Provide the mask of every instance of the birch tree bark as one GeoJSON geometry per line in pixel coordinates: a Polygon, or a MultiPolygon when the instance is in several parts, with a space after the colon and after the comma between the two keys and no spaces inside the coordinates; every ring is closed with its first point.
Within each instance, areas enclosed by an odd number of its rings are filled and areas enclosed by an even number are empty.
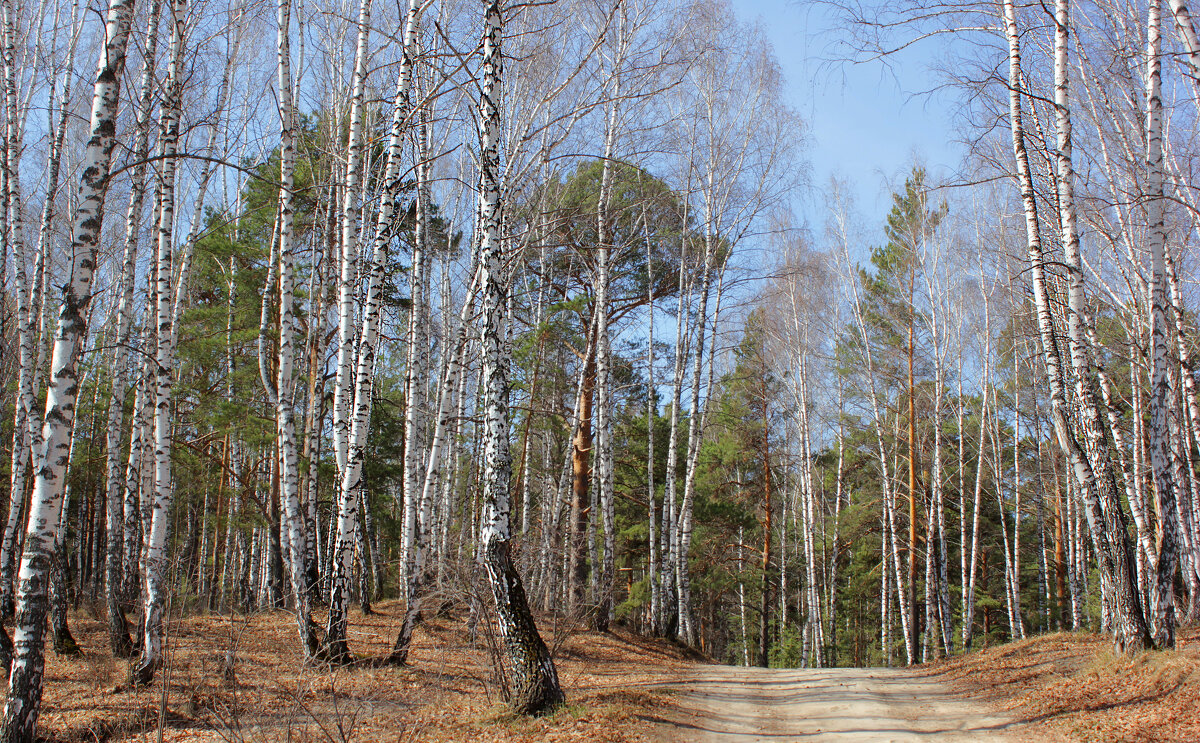
{"type": "MultiPolygon", "coordinates": [[[[676,329],[670,405],[671,409],[667,445],[667,454],[661,536],[663,581],[660,593],[660,629],[665,634],[675,635],[678,628],[678,606],[675,588],[677,583],[679,538],[678,521],[678,452],[679,420],[690,340],[688,317],[694,283],[687,270],[689,241],[686,234],[681,236],[679,247],[679,281],[681,296],[676,312],[676,329]]],[[[683,223],[688,223],[688,204],[684,202],[683,223]]]]}
{"type": "Polygon", "coordinates": [[[307,542],[304,517],[300,509],[299,486],[299,468],[293,402],[295,386],[293,375],[295,355],[294,276],[294,223],[295,117],[290,56],[290,0],[280,0],[277,7],[277,90],[279,98],[280,140],[280,185],[278,199],[279,346],[275,395],[276,430],[281,492],[288,537],[287,554],[292,597],[304,659],[310,663],[320,654],[320,644],[310,613],[306,566],[307,542]]]}
{"type": "Polygon", "coordinates": [[[108,508],[106,595],[110,643],[115,657],[132,657],[134,649],[120,599],[126,579],[122,577],[122,553],[124,482],[121,455],[124,404],[130,360],[127,351],[133,323],[134,301],[133,292],[144,197],[147,165],[143,163],[149,153],[149,131],[153,98],[154,65],[156,58],[161,1],[154,0],[150,6],[141,79],[141,89],[136,110],[133,155],[137,162],[131,175],[129,203],[126,214],[125,240],[118,288],[116,343],[112,356],[112,390],[108,407],[106,438],[106,488],[108,508]]]}
{"type": "Polygon", "coordinates": [[[499,106],[503,66],[503,18],[500,0],[490,0],[485,7],[483,43],[483,63],[478,114],[480,144],[479,249],[482,295],[482,359],[481,382],[485,426],[483,492],[484,513],[480,533],[481,558],[489,579],[495,603],[497,628],[510,662],[510,707],[522,714],[541,714],[560,705],[565,701],[551,657],[536,628],[519,574],[514,568],[510,551],[511,536],[509,487],[511,468],[508,410],[508,360],[505,353],[504,311],[508,289],[502,258],[499,142],[501,127],[499,106]]]}
{"type": "Polygon", "coordinates": [[[1200,84],[1200,37],[1197,33],[1190,11],[1185,0],[1168,0],[1178,34],[1187,54],[1187,60],[1196,82],[1200,84]]]}
{"type": "Polygon", "coordinates": [[[36,398],[35,382],[36,368],[35,360],[37,304],[33,297],[34,288],[27,273],[28,258],[23,233],[23,207],[20,188],[21,119],[19,112],[15,50],[16,42],[16,11],[11,0],[5,0],[0,7],[1,40],[3,61],[4,159],[0,166],[3,170],[3,191],[0,195],[0,204],[6,223],[5,238],[13,259],[13,284],[19,356],[11,454],[9,512],[0,548],[0,618],[8,618],[13,613],[13,579],[21,516],[25,507],[26,477],[29,471],[31,449],[36,445],[30,433],[36,398]]]}
{"type": "MultiPolygon", "coordinates": [[[[325,652],[332,662],[349,661],[349,652],[345,639],[346,609],[349,599],[349,582],[358,520],[359,486],[356,476],[347,489],[346,480],[350,470],[351,407],[355,402],[355,393],[367,380],[357,384],[354,341],[354,323],[355,279],[358,268],[359,214],[356,207],[362,163],[363,107],[369,36],[370,0],[361,0],[357,27],[358,35],[352,84],[342,200],[338,314],[338,346],[333,408],[333,441],[339,477],[339,489],[336,533],[329,584],[329,610],[325,634],[325,652]]],[[[369,414],[369,399],[362,402],[363,416],[369,414]]],[[[367,326],[368,307],[364,308],[363,329],[367,326]]],[[[368,350],[359,348],[359,356],[366,354],[368,350]]]]}
{"type": "Polygon", "coordinates": [[[339,475],[343,474],[346,468],[354,376],[354,321],[355,279],[358,268],[359,216],[356,206],[362,167],[364,90],[367,74],[369,27],[371,0],[360,0],[358,36],[352,84],[342,200],[338,297],[338,346],[333,411],[333,435],[335,454],[339,475]]]}
{"type": "Polygon", "coordinates": [[[159,184],[159,216],[156,262],[155,320],[157,328],[155,368],[154,447],[154,483],[150,527],[145,539],[143,630],[141,653],[137,664],[131,671],[131,681],[140,685],[149,684],[162,660],[164,633],[163,613],[167,589],[167,534],[174,491],[171,463],[173,417],[171,413],[174,366],[174,293],[171,289],[176,286],[174,271],[175,188],[182,93],[183,58],[186,27],[186,0],[173,0],[170,9],[171,36],[169,64],[160,127],[160,145],[163,161],[159,184]]]}
{"type": "Polygon", "coordinates": [[[1170,379],[1169,302],[1165,263],[1166,230],[1164,213],[1161,55],[1162,33],[1161,0],[1150,0],[1148,8],[1146,95],[1147,100],[1146,141],[1148,238],[1152,265],[1150,321],[1151,344],[1150,443],[1151,462],[1159,524],[1157,552],[1157,572],[1151,593],[1153,605],[1152,626],[1155,644],[1164,648],[1175,648],[1175,608],[1174,583],[1178,560],[1178,543],[1173,454],[1171,436],[1171,412],[1174,395],[1170,379]]]}
{"type": "MultiPolygon", "coordinates": [[[[597,238],[596,275],[594,280],[596,327],[596,381],[597,407],[595,440],[598,493],[604,532],[602,563],[592,568],[594,573],[599,568],[597,605],[593,624],[598,632],[607,632],[613,607],[615,560],[615,521],[613,496],[612,404],[609,313],[610,258],[613,247],[609,226],[609,211],[612,186],[612,159],[614,152],[618,112],[617,100],[620,94],[620,82],[614,70],[612,99],[606,119],[604,157],[597,206],[597,238]]],[[[615,64],[620,65],[620,57],[615,64]]]]}
{"type": "Polygon", "coordinates": [[[702,372],[706,333],[707,304],[711,290],[711,280],[714,269],[714,256],[716,236],[708,229],[704,239],[703,272],[700,281],[699,299],[695,317],[695,342],[691,386],[691,406],[689,412],[687,453],[685,463],[685,477],[683,498],[679,508],[677,546],[674,556],[676,561],[675,574],[676,599],[680,633],[684,641],[690,646],[694,646],[698,639],[691,607],[688,559],[692,535],[692,508],[701,434],[701,394],[702,372]]]}
{"type": "MultiPolygon", "coordinates": [[[[381,295],[387,247],[392,235],[395,209],[399,191],[399,172],[402,138],[409,115],[409,101],[419,1],[410,0],[405,23],[403,53],[395,97],[383,179],[370,261],[367,267],[361,331],[354,366],[353,389],[349,389],[350,377],[343,378],[342,363],[354,353],[352,341],[339,348],[337,389],[335,394],[334,435],[338,456],[340,476],[336,540],[334,544],[329,594],[329,614],[326,631],[326,654],[336,663],[350,660],[345,633],[350,571],[354,548],[361,474],[369,423],[371,390],[379,332],[381,295]],[[344,423],[339,423],[339,406],[351,406],[353,414],[343,437],[344,423]]],[[[359,26],[360,34],[356,65],[354,107],[362,107],[362,77],[365,73],[369,0],[363,0],[359,26]]],[[[353,256],[343,243],[340,333],[351,318],[353,267],[346,264],[353,256]]],[[[357,115],[351,110],[351,146],[360,147],[356,138],[361,136],[361,109],[357,115]]],[[[356,240],[353,227],[344,227],[343,240],[356,240]]],[[[353,209],[347,209],[343,219],[354,220],[353,209]]],[[[349,160],[357,160],[356,149],[349,160]]]]}
{"type": "Polygon", "coordinates": [[[42,467],[36,472],[18,581],[13,663],[0,731],[0,741],[7,743],[35,743],[44,669],[44,650],[48,571],[62,507],[71,432],[78,389],[78,365],[86,330],[86,313],[92,297],[91,288],[115,138],[114,129],[127,42],[134,8],[133,0],[111,0],[106,11],[105,40],[99,58],[90,119],[90,135],[85,151],[71,235],[71,280],[64,285],[53,349],[44,420],[42,467]]]}
{"type": "MultiPolygon", "coordinates": [[[[432,506],[434,492],[442,478],[444,452],[453,425],[461,416],[454,416],[457,395],[464,372],[464,356],[466,345],[467,316],[472,305],[476,282],[473,280],[464,302],[457,333],[443,363],[437,417],[428,455],[418,507],[423,513],[432,506]]],[[[405,618],[390,657],[391,662],[402,664],[406,662],[413,630],[420,618],[419,600],[430,534],[423,526],[421,532],[414,537],[412,567],[404,585],[406,604],[405,618]]]]}
{"type": "MultiPolygon", "coordinates": [[[[891,664],[890,624],[888,562],[890,556],[900,607],[907,606],[899,549],[897,545],[894,512],[892,476],[890,472],[896,468],[889,468],[884,440],[884,421],[877,391],[875,366],[857,283],[857,278],[852,276],[849,280],[851,290],[852,308],[863,350],[876,444],[876,451],[880,465],[884,537],[881,550],[882,612],[881,640],[887,654],[887,663],[891,664]]],[[[907,612],[900,610],[901,628],[904,639],[907,662],[911,665],[915,656],[915,649],[912,644],[912,634],[909,630],[907,612]]]]}
{"type": "MultiPolygon", "coordinates": [[[[1116,500],[1111,481],[1098,474],[1071,426],[1068,414],[1062,360],[1054,328],[1045,276],[1033,182],[1026,146],[1022,108],[1023,85],[1018,27],[1013,0],[1002,0],[1002,13],[1009,54],[1009,120],[1018,181],[1024,206],[1027,243],[1039,330],[1050,392],[1052,418],[1059,445],[1070,460],[1083,502],[1102,577],[1112,591],[1118,616],[1117,646],[1132,651],[1152,645],[1136,586],[1136,580],[1123,510],[1116,500]]],[[[1085,393],[1080,405],[1088,435],[1104,437],[1103,428],[1093,424],[1096,417],[1095,399],[1086,395],[1090,392],[1088,378],[1081,376],[1076,389],[1085,393]]],[[[1086,353],[1073,338],[1072,357],[1082,368],[1086,353]]],[[[1083,290],[1081,272],[1073,268],[1072,293],[1083,290]]],[[[1107,457],[1107,450],[1097,454],[1107,457]]]]}
{"type": "Polygon", "coordinates": [[[428,365],[428,350],[425,344],[424,317],[428,310],[428,301],[424,294],[426,266],[428,261],[429,207],[428,125],[425,106],[417,113],[420,120],[417,127],[417,191],[413,247],[410,276],[410,307],[407,333],[408,353],[405,376],[405,402],[403,482],[403,520],[401,550],[401,585],[406,587],[413,582],[415,566],[414,554],[421,526],[418,515],[421,510],[424,478],[420,474],[419,433],[423,423],[418,419],[424,404],[425,380],[422,372],[428,365]]]}
{"type": "MultiPolygon", "coordinates": [[[[658,415],[658,394],[655,379],[654,318],[655,303],[653,294],[654,276],[653,254],[650,234],[650,226],[643,206],[642,220],[645,237],[647,277],[647,305],[648,309],[646,355],[647,373],[647,425],[647,472],[648,572],[647,576],[650,590],[649,633],[657,637],[661,632],[661,584],[660,571],[661,553],[659,539],[656,530],[658,520],[655,478],[656,461],[654,432],[658,415]]],[[[745,632],[743,618],[743,646],[745,632]]]]}

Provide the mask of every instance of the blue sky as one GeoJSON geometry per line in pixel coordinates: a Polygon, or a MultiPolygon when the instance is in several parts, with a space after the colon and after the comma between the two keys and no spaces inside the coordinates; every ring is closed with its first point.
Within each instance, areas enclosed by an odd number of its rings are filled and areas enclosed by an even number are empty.
{"type": "Polygon", "coordinates": [[[948,94],[918,95],[939,83],[932,68],[938,48],[918,45],[897,56],[888,67],[882,61],[855,65],[830,61],[840,35],[827,6],[792,0],[731,0],[735,10],[744,21],[760,19],[773,44],[787,82],[790,103],[809,124],[809,136],[805,155],[811,166],[812,191],[798,206],[818,231],[823,220],[821,190],[833,174],[852,183],[857,207],[870,226],[880,225],[889,208],[892,188],[901,184],[916,157],[934,174],[957,166],[964,148],[956,142],[952,126],[954,102],[948,94]]]}

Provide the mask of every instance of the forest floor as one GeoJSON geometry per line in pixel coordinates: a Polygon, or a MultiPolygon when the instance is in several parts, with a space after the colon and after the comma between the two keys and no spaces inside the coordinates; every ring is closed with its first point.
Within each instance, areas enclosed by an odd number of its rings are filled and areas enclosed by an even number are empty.
{"type": "Polygon", "coordinates": [[[561,630],[552,616],[539,616],[539,626],[553,651],[569,704],[546,718],[524,719],[506,713],[493,677],[487,625],[472,640],[465,611],[429,620],[418,629],[407,667],[382,666],[401,620],[397,602],[383,602],[367,617],[352,609],[349,642],[362,661],[339,671],[302,666],[292,614],[270,611],[246,617],[209,614],[172,622],[169,661],[150,688],[133,690],[126,685],[127,665],[109,654],[103,624],[87,612],[72,614],[72,630],[85,651],[81,657],[48,656],[40,731],[48,742],[118,741],[347,743],[584,741],[819,740],[846,724],[853,740],[903,739],[911,733],[948,739],[1123,741],[1197,741],[1200,732],[1200,629],[1182,632],[1179,651],[1118,657],[1103,636],[1060,633],[991,648],[906,670],[767,671],[716,666],[665,641],[640,638],[618,627],[611,634],[561,630]],[[231,680],[223,672],[230,650],[236,659],[231,680]],[[797,719],[809,720],[804,732],[790,730],[797,719]],[[825,726],[810,724],[819,714],[834,721],[825,726]]]}
{"type": "Polygon", "coordinates": [[[112,657],[98,613],[72,612],[71,629],[85,653],[77,658],[48,654],[39,732],[48,743],[132,742],[347,743],[586,741],[648,741],[643,717],[669,701],[672,686],[696,663],[695,656],[665,641],[641,638],[617,627],[609,634],[561,630],[550,615],[538,616],[539,628],[552,650],[568,704],[548,717],[521,719],[507,712],[493,677],[488,623],[481,622],[476,640],[471,639],[465,610],[419,624],[407,666],[383,666],[401,622],[401,604],[389,601],[376,604],[370,616],[351,608],[348,643],[360,660],[354,666],[333,671],[302,665],[294,615],[280,610],[249,615],[195,615],[170,624],[168,661],[149,688],[132,689],[127,685],[128,663],[112,657]],[[236,662],[231,681],[224,675],[224,658],[232,648],[236,662]]]}
{"type": "Polygon", "coordinates": [[[960,693],[973,696],[1016,722],[1008,728],[1025,739],[1145,743],[1176,741],[1200,741],[1200,629],[1194,627],[1179,631],[1176,651],[1117,655],[1108,636],[1086,633],[1056,633],[988,648],[922,667],[960,693]]]}

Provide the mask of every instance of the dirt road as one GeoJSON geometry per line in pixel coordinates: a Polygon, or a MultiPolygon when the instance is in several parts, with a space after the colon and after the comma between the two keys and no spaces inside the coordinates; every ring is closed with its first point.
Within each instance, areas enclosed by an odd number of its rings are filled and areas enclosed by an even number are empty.
{"type": "Polygon", "coordinates": [[[671,705],[656,716],[654,733],[659,740],[695,743],[761,741],[959,741],[1028,739],[1004,731],[1011,721],[993,713],[984,704],[962,699],[929,674],[898,669],[870,669],[772,670],[717,666],[700,670],[675,687],[671,705]]]}

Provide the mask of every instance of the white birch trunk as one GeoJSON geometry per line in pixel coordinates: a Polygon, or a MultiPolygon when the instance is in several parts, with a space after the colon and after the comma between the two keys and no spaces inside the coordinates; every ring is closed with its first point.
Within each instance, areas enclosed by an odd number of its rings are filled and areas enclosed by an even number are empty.
{"type": "MultiPolygon", "coordinates": [[[[415,46],[418,0],[410,0],[405,25],[403,55],[393,107],[393,115],[372,250],[366,273],[367,280],[360,337],[353,372],[353,389],[349,389],[350,377],[343,378],[343,365],[354,351],[350,340],[339,347],[334,419],[334,439],[338,453],[340,478],[336,540],[334,544],[329,596],[330,609],[326,632],[326,650],[331,660],[342,663],[350,659],[346,643],[346,609],[354,542],[362,467],[368,429],[374,364],[379,331],[381,295],[387,248],[390,241],[397,196],[402,137],[409,113],[409,93],[412,76],[412,56],[415,46]],[[339,423],[339,415],[346,416],[347,408],[339,414],[338,408],[354,406],[347,431],[345,421],[339,423]]],[[[354,293],[349,283],[353,276],[353,267],[347,264],[354,255],[347,246],[356,239],[354,226],[344,226],[339,338],[350,320],[354,293]]],[[[360,18],[359,60],[357,64],[354,106],[361,107],[363,66],[365,62],[368,0],[364,0],[360,18]]],[[[351,146],[357,149],[356,137],[361,135],[361,112],[351,115],[351,146]]],[[[353,208],[347,208],[343,217],[350,223],[354,220],[353,208]]],[[[356,149],[352,152],[351,165],[358,166],[356,149]]]]}
{"type": "Polygon", "coordinates": [[[350,430],[350,408],[353,403],[354,367],[354,314],[356,275],[358,266],[359,214],[356,208],[362,165],[364,95],[367,73],[370,10],[371,0],[361,0],[357,28],[358,34],[350,104],[346,162],[342,198],[338,315],[338,346],[333,411],[333,437],[336,462],[339,474],[344,476],[347,465],[350,430]]]}
{"type": "Polygon", "coordinates": [[[408,349],[405,380],[405,415],[404,428],[405,456],[403,464],[403,520],[401,546],[401,585],[408,587],[415,579],[414,551],[418,539],[419,517],[423,492],[418,438],[422,423],[419,419],[424,405],[425,380],[421,371],[427,364],[428,351],[423,332],[423,322],[428,303],[424,294],[427,257],[429,194],[428,132],[424,106],[418,114],[420,120],[417,135],[417,191],[413,249],[411,261],[409,325],[407,331],[408,349]]]}
{"type": "Polygon", "coordinates": [[[71,281],[64,285],[52,357],[43,429],[43,465],[36,473],[18,583],[14,657],[0,733],[0,739],[23,743],[35,741],[44,667],[44,638],[47,603],[46,591],[50,554],[57,535],[54,527],[61,516],[70,435],[78,389],[78,364],[86,331],[85,316],[92,297],[91,286],[102,222],[112,151],[115,144],[114,129],[127,40],[133,13],[133,0],[112,0],[107,8],[105,43],[100,53],[90,120],[90,135],[84,154],[76,209],[72,227],[71,281]]]}
{"type": "Polygon", "coordinates": [[[487,571],[495,603],[497,629],[510,664],[511,690],[509,704],[521,714],[541,714],[565,702],[553,661],[536,628],[520,577],[512,565],[509,487],[511,469],[508,411],[508,359],[505,352],[505,307],[508,288],[502,261],[499,142],[501,130],[499,103],[501,99],[503,18],[500,0],[489,0],[484,11],[483,63],[478,115],[480,144],[479,249],[482,295],[482,350],[481,391],[483,395],[484,444],[483,515],[480,538],[482,563],[487,571]]]}
{"type": "Polygon", "coordinates": [[[1146,86],[1147,196],[1148,235],[1152,266],[1150,321],[1152,368],[1150,398],[1150,455],[1159,524],[1156,580],[1151,583],[1153,604],[1152,627],[1155,644],[1164,648],[1175,648],[1175,609],[1174,582],[1178,559],[1178,532],[1170,416],[1174,394],[1170,379],[1169,302],[1165,263],[1166,230],[1164,212],[1161,56],[1162,32],[1161,0],[1149,0],[1146,86]]]}
{"type": "Polygon", "coordinates": [[[139,99],[136,113],[133,156],[140,164],[136,165],[131,176],[129,204],[126,213],[124,248],[118,285],[117,323],[112,361],[112,390],[108,407],[106,438],[106,488],[108,507],[106,597],[111,648],[115,656],[125,658],[133,656],[133,646],[119,599],[121,591],[128,582],[127,573],[122,577],[122,551],[124,483],[121,455],[124,403],[128,383],[129,355],[127,351],[133,323],[134,301],[133,292],[146,180],[146,165],[141,163],[149,153],[149,131],[153,98],[154,62],[156,58],[161,1],[153,0],[149,16],[139,99]]]}
{"type": "Polygon", "coordinates": [[[1200,40],[1185,0],[1169,0],[1169,4],[1175,23],[1176,29],[1187,55],[1187,60],[1196,82],[1200,85],[1200,40]]]}
{"type": "MultiPolygon", "coordinates": [[[[662,517],[663,565],[664,572],[660,603],[660,625],[665,633],[669,623],[678,610],[676,591],[679,541],[677,487],[679,419],[690,334],[686,320],[691,299],[692,285],[685,272],[687,264],[685,257],[687,242],[686,236],[680,240],[680,258],[679,283],[683,290],[676,313],[676,327],[673,371],[671,393],[671,412],[669,425],[663,511],[662,517]]],[[[685,203],[684,222],[687,213],[685,203]]]]}
{"type": "MultiPolygon", "coordinates": [[[[1009,50],[1009,119],[1018,181],[1024,206],[1027,242],[1038,322],[1051,398],[1051,409],[1057,439],[1070,461],[1084,505],[1102,576],[1115,594],[1118,617],[1118,645],[1134,651],[1151,643],[1135,586],[1135,577],[1124,526],[1124,515],[1104,475],[1112,473],[1097,473],[1071,427],[1068,416],[1063,369],[1058,341],[1055,335],[1046,280],[1032,176],[1025,142],[1022,95],[1023,87],[1018,28],[1013,0],[1002,0],[1003,22],[1009,50]]],[[[1084,393],[1080,407],[1084,417],[1089,453],[1095,453],[1098,459],[1107,457],[1107,451],[1096,445],[1095,438],[1104,434],[1095,424],[1096,412],[1094,398],[1090,398],[1086,351],[1080,347],[1081,338],[1072,337],[1071,357],[1078,376],[1077,390],[1084,393]]],[[[1069,246],[1065,246],[1064,260],[1072,274],[1069,302],[1073,303],[1082,296],[1082,275],[1077,263],[1072,267],[1069,246]]],[[[1069,326],[1079,329],[1079,309],[1070,313],[1069,326]]]]}
{"type": "Polygon", "coordinates": [[[156,264],[156,327],[154,438],[154,483],[150,528],[145,539],[146,549],[143,613],[143,637],[141,655],[131,677],[137,684],[148,684],[162,661],[165,630],[163,615],[167,589],[167,536],[174,486],[171,469],[172,433],[171,405],[174,365],[174,269],[175,188],[182,87],[186,0],[173,0],[171,7],[171,47],[160,131],[163,162],[160,179],[160,204],[156,264]]]}
{"type": "Polygon", "coordinates": [[[23,229],[20,176],[21,127],[17,90],[15,49],[16,41],[16,11],[11,0],[6,0],[0,6],[2,29],[4,120],[4,162],[0,164],[4,174],[4,187],[0,199],[6,223],[5,235],[14,264],[13,279],[18,349],[17,389],[14,404],[14,421],[11,454],[9,511],[0,548],[0,618],[8,618],[13,612],[13,575],[21,518],[25,505],[25,480],[28,472],[31,448],[37,447],[29,433],[36,403],[35,375],[36,305],[26,268],[27,260],[23,229]]]}
{"type": "Polygon", "coordinates": [[[680,633],[684,641],[690,646],[695,646],[698,640],[690,606],[690,580],[688,562],[692,532],[692,507],[701,434],[701,391],[703,360],[706,337],[707,305],[710,293],[716,237],[710,233],[705,236],[703,268],[699,301],[696,313],[695,334],[695,353],[693,359],[691,399],[691,407],[689,413],[688,442],[683,500],[679,507],[677,548],[674,556],[676,561],[676,596],[680,633]]]}
{"type": "MultiPolygon", "coordinates": [[[[902,574],[901,563],[895,530],[894,515],[894,505],[892,501],[891,474],[887,461],[886,448],[884,442],[883,421],[875,381],[875,370],[870,342],[866,330],[856,278],[852,277],[850,283],[852,294],[852,308],[862,343],[865,359],[877,452],[881,473],[881,497],[883,504],[884,537],[881,556],[884,587],[883,606],[888,606],[887,564],[889,551],[895,574],[896,588],[908,664],[913,662],[915,649],[912,645],[912,635],[909,629],[909,613],[903,609],[908,606],[902,574]]],[[[892,664],[889,632],[891,620],[885,607],[881,633],[882,643],[886,649],[888,665],[892,664]]]]}
{"type": "MultiPolygon", "coordinates": [[[[646,354],[647,372],[647,481],[648,563],[648,580],[650,592],[649,629],[651,635],[657,636],[661,631],[661,595],[660,564],[661,554],[657,525],[655,472],[656,464],[654,431],[658,414],[655,375],[654,326],[654,297],[653,292],[654,280],[652,247],[650,237],[650,226],[643,206],[642,221],[645,238],[647,277],[647,303],[648,309],[646,354]]],[[[745,640],[743,619],[743,645],[745,640]]]]}
{"type": "Polygon", "coordinates": [[[295,386],[293,376],[295,357],[294,276],[293,238],[294,228],[295,113],[292,93],[293,87],[290,58],[290,0],[280,0],[277,6],[277,91],[279,99],[281,179],[278,200],[279,340],[275,403],[279,478],[287,540],[287,555],[292,598],[304,660],[311,662],[317,658],[320,648],[310,613],[306,566],[307,542],[304,517],[300,510],[298,445],[296,439],[293,398],[295,386]]]}
{"type": "Polygon", "coordinates": [[[598,574],[597,610],[594,619],[595,628],[602,633],[607,631],[612,615],[615,566],[615,519],[613,497],[612,405],[609,314],[609,301],[610,265],[612,246],[609,225],[609,203],[612,187],[612,160],[615,144],[618,111],[616,101],[620,93],[619,79],[614,75],[612,96],[614,102],[610,104],[605,130],[604,156],[597,205],[597,239],[596,272],[594,280],[596,323],[596,430],[595,438],[597,487],[603,530],[603,552],[598,574]]]}
{"type": "MultiPolygon", "coordinates": [[[[456,402],[461,406],[462,387],[465,371],[466,332],[479,276],[472,259],[472,280],[464,298],[453,340],[447,347],[443,361],[436,419],[425,468],[425,473],[419,498],[415,499],[414,508],[420,511],[418,522],[413,524],[412,565],[403,585],[406,602],[405,618],[390,657],[391,662],[402,664],[406,662],[413,630],[420,617],[418,602],[430,540],[428,510],[432,507],[435,491],[441,481],[443,472],[442,461],[447,441],[451,437],[453,428],[462,415],[461,410],[455,416],[456,402]]],[[[442,498],[447,510],[440,518],[443,526],[448,526],[449,492],[442,498]]]]}

